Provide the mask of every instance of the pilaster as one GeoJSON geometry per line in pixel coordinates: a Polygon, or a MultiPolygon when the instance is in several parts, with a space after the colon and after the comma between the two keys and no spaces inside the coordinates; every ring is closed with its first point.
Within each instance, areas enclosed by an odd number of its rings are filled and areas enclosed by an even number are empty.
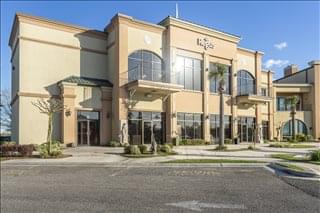
{"type": "Polygon", "coordinates": [[[63,104],[65,107],[61,114],[62,118],[61,119],[62,122],[61,126],[62,130],[61,133],[61,139],[64,144],[75,144],[77,143],[76,138],[76,134],[77,128],[76,124],[77,118],[75,107],[75,100],[76,96],[75,94],[76,84],[72,83],[70,83],[62,82],[60,85],[61,97],[63,104]]]}

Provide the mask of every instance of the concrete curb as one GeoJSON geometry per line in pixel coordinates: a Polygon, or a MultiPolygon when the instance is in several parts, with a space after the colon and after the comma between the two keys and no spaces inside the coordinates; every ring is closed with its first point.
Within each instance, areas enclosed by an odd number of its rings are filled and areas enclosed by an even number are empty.
{"type": "Polygon", "coordinates": [[[268,166],[268,167],[280,172],[294,176],[300,177],[317,178],[319,177],[319,175],[310,170],[306,171],[298,171],[287,168],[280,165],[276,163],[270,163],[268,166]]]}

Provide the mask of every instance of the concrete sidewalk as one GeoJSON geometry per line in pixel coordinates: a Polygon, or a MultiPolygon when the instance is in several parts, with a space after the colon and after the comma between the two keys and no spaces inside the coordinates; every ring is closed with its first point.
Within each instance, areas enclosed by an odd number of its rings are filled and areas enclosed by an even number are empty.
{"type": "MultiPolygon", "coordinates": [[[[179,155],[174,155],[143,158],[127,158],[119,155],[123,153],[123,147],[114,148],[110,147],[91,147],[85,146],[73,148],[66,148],[63,154],[72,155],[71,157],[56,159],[41,159],[37,158],[19,159],[10,160],[1,162],[2,165],[27,164],[75,164],[79,165],[84,164],[88,164],[92,165],[96,164],[117,165],[121,166],[132,165],[159,165],[158,163],[179,159],[227,159],[250,160],[260,161],[269,163],[272,162],[285,162],[282,160],[269,157],[273,154],[280,153],[288,153],[304,155],[310,152],[311,149],[294,149],[272,148],[268,147],[268,144],[257,144],[256,146],[257,150],[225,151],[227,152],[217,151],[212,151],[217,145],[197,146],[182,146],[174,147],[174,151],[176,151],[179,155]]],[[[320,166],[312,164],[300,162],[289,162],[293,164],[311,169],[320,175],[320,166]]],[[[245,149],[252,144],[241,144],[239,145],[228,145],[228,150],[245,149]]]]}

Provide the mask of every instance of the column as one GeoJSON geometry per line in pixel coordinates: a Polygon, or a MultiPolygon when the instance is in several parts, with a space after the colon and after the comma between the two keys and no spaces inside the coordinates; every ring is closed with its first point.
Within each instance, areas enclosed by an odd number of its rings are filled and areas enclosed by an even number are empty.
{"type": "Polygon", "coordinates": [[[272,71],[269,70],[268,73],[268,94],[271,98],[272,96],[272,101],[268,103],[268,111],[269,131],[269,139],[273,139],[274,137],[274,108],[275,96],[273,94],[273,75],[272,71]]]}
{"type": "Polygon", "coordinates": [[[101,103],[100,122],[100,143],[101,145],[105,145],[106,143],[112,139],[112,133],[111,135],[112,130],[111,125],[112,105],[112,88],[108,87],[101,87],[101,103]]]}
{"type": "Polygon", "coordinates": [[[203,54],[203,72],[204,72],[202,76],[204,77],[202,78],[203,84],[203,136],[205,141],[210,141],[210,126],[209,103],[209,98],[210,92],[208,75],[209,69],[209,56],[205,51],[203,54]]]}
{"type": "Polygon", "coordinates": [[[61,96],[62,101],[65,108],[61,114],[61,129],[62,127],[61,134],[61,139],[64,144],[70,144],[75,145],[77,142],[76,138],[77,134],[77,117],[75,107],[75,100],[76,96],[75,94],[76,84],[72,83],[63,82],[60,84],[61,96]]]}
{"type": "Polygon", "coordinates": [[[128,98],[128,92],[124,86],[128,81],[128,72],[127,74],[128,66],[128,28],[125,21],[119,20],[121,18],[117,17],[115,33],[116,35],[116,42],[115,46],[116,50],[115,59],[115,71],[113,79],[112,102],[112,140],[119,140],[120,130],[121,132],[121,126],[120,128],[122,122],[127,122],[128,107],[126,103],[128,98]]]}
{"type": "Polygon", "coordinates": [[[232,127],[232,139],[236,138],[238,134],[238,130],[237,126],[238,122],[237,117],[237,105],[236,101],[237,91],[237,69],[238,71],[237,64],[237,59],[232,59],[231,64],[231,80],[230,84],[231,90],[231,102],[232,106],[231,107],[232,119],[231,123],[232,127]]]}
{"type": "MultiPolygon", "coordinates": [[[[255,73],[256,93],[259,95],[261,91],[260,87],[261,83],[261,65],[262,55],[260,52],[256,51],[255,54],[255,73]]],[[[258,141],[258,136],[260,131],[259,127],[260,129],[262,125],[261,112],[261,106],[258,104],[256,104],[256,124],[255,139],[258,144],[261,141],[258,141]]]]}
{"type": "Polygon", "coordinates": [[[310,62],[309,61],[309,65],[313,67],[314,73],[313,95],[314,97],[312,105],[313,115],[313,137],[316,138],[320,138],[320,60],[315,60],[310,62]]]}

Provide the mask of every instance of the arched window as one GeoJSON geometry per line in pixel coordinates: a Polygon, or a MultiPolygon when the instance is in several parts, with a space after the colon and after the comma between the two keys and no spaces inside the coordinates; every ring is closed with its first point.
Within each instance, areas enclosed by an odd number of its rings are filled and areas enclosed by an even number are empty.
{"type": "Polygon", "coordinates": [[[244,70],[239,70],[237,74],[237,91],[238,95],[245,95],[252,94],[256,94],[255,89],[255,80],[254,78],[248,71],[244,70]]]}
{"type": "Polygon", "coordinates": [[[164,82],[166,81],[165,74],[162,68],[162,61],[160,57],[154,53],[150,51],[144,50],[139,50],[132,53],[128,56],[128,77],[129,81],[138,80],[138,79],[145,80],[153,81],[164,82]]]}
{"type": "MultiPolygon", "coordinates": [[[[295,130],[296,128],[295,132],[296,134],[301,133],[305,134],[306,136],[308,132],[306,125],[305,124],[305,123],[300,120],[296,119],[295,120],[295,130]]],[[[288,137],[292,136],[292,120],[290,120],[286,122],[283,127],[282,131],[283,137],[288,137]]]]}

